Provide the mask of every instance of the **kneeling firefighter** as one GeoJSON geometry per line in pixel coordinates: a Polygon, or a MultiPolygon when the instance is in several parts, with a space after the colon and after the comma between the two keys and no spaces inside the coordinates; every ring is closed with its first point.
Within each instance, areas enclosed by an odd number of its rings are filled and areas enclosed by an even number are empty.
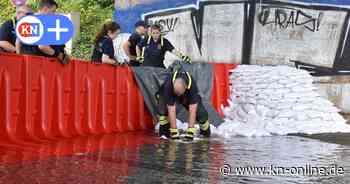
{"type": "Polygon", "coordinates": [[[186,133],[185,138],[189,140],[193,140],[195,134],[195,130],[194,126],[196,122],[200,124],[200,134],[206,137],[210,137],[210,124],[208,118],[208,113],[205,108],[202,102],[201,96],[199,94],[196,82],[193,78],[188,72],[181,70],[177,70],[168,76],[165,81],[160,88],[156,95],[158,102],[158,115],[160,124],[159,131],[159,136],[164,136],[169,137],[173,139],[179,139],[179,132],[176,125],[176,102],[183,105],[189,112],[188,123],[188,128],[186,133]]]}

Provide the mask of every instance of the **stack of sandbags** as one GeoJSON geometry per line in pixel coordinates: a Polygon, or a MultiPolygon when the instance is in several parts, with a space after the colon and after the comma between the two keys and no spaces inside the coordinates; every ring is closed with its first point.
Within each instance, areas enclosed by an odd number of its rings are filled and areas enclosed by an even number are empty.
{"type": "Polygon", "coordinates": [[[313,78],[307,71],[301,70],[286,66],[265,66],[241,65],[234,70],[230,76],[231,88],[231,99],[228,107],[224,108],[225,119],[225,123],[217,128],[214,133],[228,137],[237,135],[248,136],[283,135],[294,133],[304,133],[308,134],[332,132],[350,132],[350,125],[346,124],[346,120],[339,114],[340,110],[333,105],[330,101],[321,97],[316,91],[316,89],[313,85],[313,78]]]}

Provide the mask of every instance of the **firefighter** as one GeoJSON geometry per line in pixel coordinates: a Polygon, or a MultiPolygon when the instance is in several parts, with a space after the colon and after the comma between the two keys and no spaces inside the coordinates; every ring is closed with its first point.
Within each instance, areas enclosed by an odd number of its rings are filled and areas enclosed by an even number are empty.
{"type": "Polygon", "coordinates": [[[0,51],[12,53],[16,53],[16,39],[17,39],[15,30],[17,21],[21,18],[27,15],[32,14],[32,10],[26,5],[21,5],[17,7],[16,8],[16,16],[9,20],[3,23],[0,28],[0,51]]]}
{"type": "Polygon", "coordinates": [[[170,41],[165,38],[161,35],[161,27],[156,24],[151,26],[151,32],[149,36],[148,36],[139,43],[136,48],[137,58],[137,59],[141,64],[142,62],[142,66],[148,66],[165,68],[164,61],[164,57],[167,51],[168,51],[174,54],[183,60],[184,62],[191,63],[191,59],[188,56],[184,55],[173,46],[170,41]]]}
{"type": "MultiPolygon", "coordinates": [[[[66,53],[65,49],[65,45],[29,45],[22,43],[16,43],[20,54],[35,55],[53,58],[57,58],[62,64],[68,64],[70,59],[68,54],[66,53]]],[[[55,14],[58,7],[58,5],[55,0],[41,0],[39,3],[38,15],[46,15],[55,14]]]]}
{"type": "Polygon", "coordinates": [[[123,46],[123,48],[125,52],[128,56],[130,60],[129,63],[132,66],[140,66],[141,62],[140,64],[136,59],[137,58],[136,49],[137,44],[141,42],[144,37],[147,33],[147,24],[143,21],[138,21],[135,25],[135,32],[130,36],[128,40],[123,46]]]}
{"type": "Polygon", "coordinates": [[[158,102],[158,116],[160,124],[159,131],[159,136],[164,136],[169,137],[172,139],[179,139],[179,132],[176,125],[176,102],[183,105],[189,112],[188,121],[188,128],[186,133],[185,138],[189,140],[193,140],[195,134],[195,130],[194,126],[196,122],[200,124],[200,134],[206,137],[210,137],[211,132],[210,129],[210,124],[208,118],[208,113],[204,107],[201,97],[198,90],[196,82],[193,78],[188,72],[181,70],[177,70],[167,77],[165,81],[160,88],[156,95],[158,102]]]}
{"type": "Polygon", "coordinates": [[[109,21],[104,24],[103,25],[101,29],[97,34],[94,43],[94,47],[91,59],[94,63],[105,63],[115,65],[119,62],[115,59],[114,51],[113,40],[117,37],[120,32],[120,27],[118,23],[111,21],[109,21]]]}

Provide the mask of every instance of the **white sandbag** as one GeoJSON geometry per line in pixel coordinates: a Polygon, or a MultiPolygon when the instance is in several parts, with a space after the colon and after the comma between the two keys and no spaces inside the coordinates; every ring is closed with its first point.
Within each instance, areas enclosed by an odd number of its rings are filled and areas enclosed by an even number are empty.
{"type": "Polygon", "coordinates": [[[232,85],[230,88],[230,97],[229,106],[223,108],[225,118],[225,122],[212,132],[221,136],[227,137],[239,135],[242,136],[259,136],[286,135],[292,133],[308,133],[306,134],[333,132],[350,132],[350,127],[339,113],[339,109],[326,99],[322,98],[313,85],[313,79],[306,71],[284,66],[272,67],[274,66],[263,66],[241,65],[236,68],[232,73],[230,78],[232,85]]]}

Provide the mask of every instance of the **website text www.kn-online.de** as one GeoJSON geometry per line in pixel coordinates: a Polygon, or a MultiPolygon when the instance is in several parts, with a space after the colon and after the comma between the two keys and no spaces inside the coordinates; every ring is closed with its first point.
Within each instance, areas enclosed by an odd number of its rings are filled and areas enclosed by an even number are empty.
{"type": "Polygon", "coordinates": [[[255,166],[233,167],[229,164],[225,164],[220,168],[220,172],[222,176],[233,176],[231,175],[240,176],[251,176],[255,175],[266,176],[288,176],[286,175],[293,176],[299,175],[308,176],[339,176],[344,174],[345,172],[344,168],[337,165],[323,166],[313,166],[309,164],[303,165],[305,166],[288,167],[276,166],[272,164],[268,166],[261,166],[259,167],[255,166]]]}

